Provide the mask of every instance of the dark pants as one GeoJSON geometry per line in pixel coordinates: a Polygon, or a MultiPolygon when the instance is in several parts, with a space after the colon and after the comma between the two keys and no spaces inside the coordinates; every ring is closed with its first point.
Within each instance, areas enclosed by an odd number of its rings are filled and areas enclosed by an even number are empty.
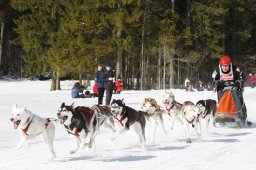
{"type": "Polygon", "coordinates": [[[75,97],[76,98],[85,98],[85,95],[84,94],[80,94],[75,97]]]}
{"type": "Polygon", "coordinates": [[[106,98],[105,102],[106,100],[106,105],[110,105],[111,100],[113,92],[113,89],[111,88],[107,88],[106,91],[106,98]]]}
{"type": "Polygon", "coordinates": [[[101,105],[102,105],[103,98],[104,94],[105,88],[98,88],[98,104],[101,105]]]}

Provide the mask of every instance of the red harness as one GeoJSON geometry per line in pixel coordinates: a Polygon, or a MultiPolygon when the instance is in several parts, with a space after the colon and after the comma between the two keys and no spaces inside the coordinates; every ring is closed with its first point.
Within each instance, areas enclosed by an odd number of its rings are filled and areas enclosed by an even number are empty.
{"type": "Polygon", "coordinates": [[[73,134],[72,131],[67,130],[68,133],[78,137],[79,135],[78,128],[75,128],[75,130],[73,134]]]}
{"type": "Polygon", "coordinates": [[[190,121],[185,117],[185,118],[189,124],[192,124],[194,122],[195,118],[190,121]]]}
{"type": "MultiPolygon", "coordinates": [[[[93,114],[93,110],[89,108],[85,108],[89,111],[90,117],[87,123],[88,123],[88,126],[92,118],[93,114]]],[[[83,111],[81,107],[79,105],[75,110],[75,112],[83,113],[83,111]]]]}
{"type": "MultiPolygon", "coordinates": [[[[126,112],[124,112],[121,114],[121,118],[119,119],[118,120],[121,125],[124,126],[123,122],[122,122],[126,114],[126,112]]],[[[141,113],[142,112],[136,112],[136,117],[135,121],[137,121],[141,113]]]]}
{"type": "MultiPolygon", "coordinates": [[[[22,129],[25,135],[29,136],[29,134],[27,132],[32,121],[32,119],[28,124],[26,128],[24,129],[22,129]]],[[[50,122],[50,120],[48,117],[46,120],[45,127],[46,129],[49,124],[50,122]]],[[[43,132],[38,133],[37,135],[41,133],[43,132]]]]}
{"type": "MultiPolygon", "coordinates": [[[[80,137],[79,133],[78,128],[75,128],[74,131],[74,133],[68,129],[67,131],[68,133],[78,137],[79,135],[80,137]]],[[[93,114],[93,110],[89,108],[85,108],[88,109],[90,116],[89,114],[90,117],[87,123],[89,127],[89,124],[92,118],[93,114]]],[[[83,109],[79,106],[75,109],[75,112],[82,113],[83,113],[83,109]]]]}

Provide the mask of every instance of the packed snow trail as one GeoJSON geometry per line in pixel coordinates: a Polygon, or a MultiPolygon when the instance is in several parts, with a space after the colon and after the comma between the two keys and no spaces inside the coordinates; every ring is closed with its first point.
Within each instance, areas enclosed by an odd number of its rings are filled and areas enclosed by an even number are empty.
{"type": "MultiPolygon", "coordinates": [[[[239,170],[243,169],[250,170],[256,170],[255,156],[256,150],[256,132],[255,128],[256,116],[255,110],[256,96],[256,89],[246,88],[244,94],[246,104],[248,112],[248,119],[253,122],[252,128],[219,128],[209,127],[209,136],[200,140],[193,136],[191,145],[184,142],[184,131],[178,121],[175,122],[174,131],[169,129],[170,125],[167,117],[165,117],[165,125],[168,130],[168,136],[161,131],[161,128],[157,128],[155,145],[151,144],[151,127],[149,122],[146,128],[147,150],[144,150],[140,147],[137,135],[132,130],[125,133],[112,142],[111,138],[112,132],[107,129],[102,129],[96,139],[96,146],[92,149],[79,150],[76,154],[70,156],[69,151],[75,144],[73,137],[67,133],[62,125],[56,124],[56,134],[54,148],[57,155],[56,159],[52,161],[48,161],[49,152],[44,142],[39,138],[32,139],[30,148],[26,146],[18,151],[16,147],[20,139],[18,131],[13,129],[10,119],[10,114],[13,104],[17,103],[19,106],[26,105],[28,109],[42,117],[47,117],[56,118],[56,113],[62,102],[70,104],[74,101],[76,106],[80,105],[91,106],[97,102],[97,98],[85,99],[72,99],[70,95],[70,89],[73,85],[73,81],[66,81],[62,82],[62,91],[49,92],[50,81],[0,81],[0,111],[1,115],[0,124],[0,169],[5,170],[22,169],[26,170],[57,169],[101,169],[108,170],[123,169],[127,170],[136,169],[164,169],[187,170],[227,170],[225,169],[239,170]]],[[[156,99],[158,104],[162,105],[161,101],[164,91],[159,91],[151,90],[149,91],[125,91],[119,95],[114,93],[113,98],[120,99],[124,98],[124,103],[139,110],[140,104],[145,97],[151,97],[156,99]]],[[[196,92],[186,92],[183,90],[172,90],[178,102],[189,100],[196,102],[201,99],[216,99],[216,94],[210,91],[196,92]]]]}

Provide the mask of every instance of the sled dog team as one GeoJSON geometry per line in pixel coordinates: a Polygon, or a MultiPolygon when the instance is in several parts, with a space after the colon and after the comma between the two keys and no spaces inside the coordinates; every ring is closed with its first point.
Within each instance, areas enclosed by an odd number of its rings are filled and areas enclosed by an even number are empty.
{"type": "Polygon", "coordinates": [[[20,132],[21,140],[17,147],[20,148],[25,144],[29,145],[28,138],[41,135],[44,141],[49,148],[51,154],[50,159],[56,158],[53,147],[53,143],[55,134],[55,127],[53,121],[63,124],[67,132],[76,139],[76,146],[70,150],[70,154],[74,154],[78,149],[86,147],[92,148],[95,138],[100,128],[103,126],[110,128],[113,132],[111,139],[115,139],[121,134],[133,127],[139,138],[140,143],[144,148],[145,144],[145,127],[147,121],[151,121],[153,125],[152,130],[152,142],[155,143],[155,137],[156,129],[159,125],[164,133],[167,133],[163,123],[163,116],[167,115],[171,121],[169,122],[172,130],[176,119],[178,119],[184,128],[186,136],[185,140],[187,143],[191,143],[191,139],[190,128],[193,128],[198,138],[200,137],[202,128],[207,132],[210,119],[213,119],[216,109],[216,100],[200,100],[195,105],[192,101],[187,101],[183,103],[176,102],[174,94],[170,91],[165,91],[162,98],[164,108],[160,107],[154,98],[145,98],[141,105],[140,111],[134,109],[126,105],[123,100],[113,100],[110,106],[94,105],[91,107],[69,105],[62,103],[57,113],[58,119],[55,120],[47,118],[42,118],[28,110],[26,107],[18,108],[17,105],[12,106],[11,121],[16,129],[20,132]],[[85,142],[89,136],[89,143],[85,142]]]}

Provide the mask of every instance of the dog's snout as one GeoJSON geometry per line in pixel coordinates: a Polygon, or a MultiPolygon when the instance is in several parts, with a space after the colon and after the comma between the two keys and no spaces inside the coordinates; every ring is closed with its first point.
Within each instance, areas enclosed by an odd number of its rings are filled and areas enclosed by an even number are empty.
{"type": "Polygon", "coordinates": [[[60,113],[58,111],[57,116],[60,116],[60,113]]]}
{"type": "Polygon", "coordinates": [[[11,118],[10,121],[14,121],[14,118],[11,118]]]}

